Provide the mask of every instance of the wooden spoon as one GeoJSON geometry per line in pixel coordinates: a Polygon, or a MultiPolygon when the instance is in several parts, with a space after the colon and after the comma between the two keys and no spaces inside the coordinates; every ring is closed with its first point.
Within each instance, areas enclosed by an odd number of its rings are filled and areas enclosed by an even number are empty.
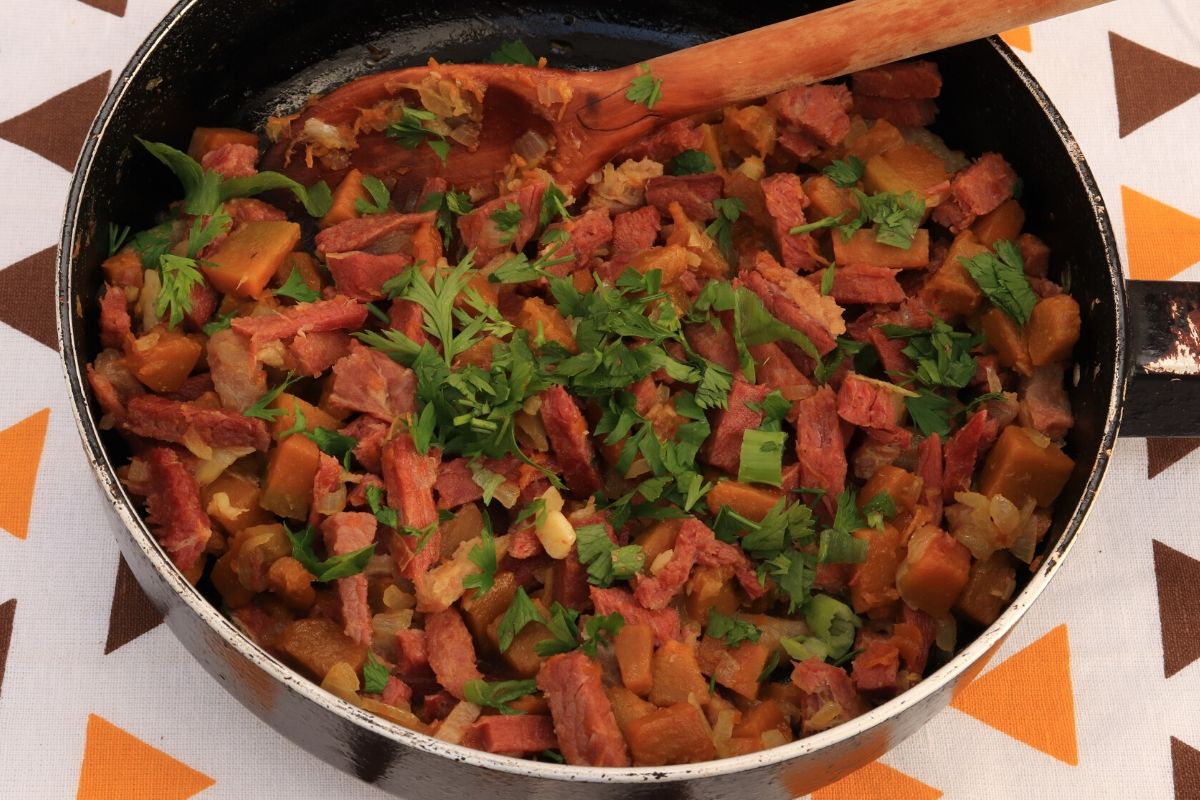
{"type": "Polygon", "coordinates": [[[483,125],[477,146],[452,145],[445,163],[426,145],[407,150],[380,130],[359,134],[348,164],[319,158],[307,165],[302,144],[285,137],[265,156],[265,168],[282,170],[306,185],[322,179],[334,186],[350,166],[398,185],[393,197],[419,192],[426,177],[442,176],[454,187],[492,196],[518,138],[530,130],[555,144],[546,167],[561,187],[577,193],[587,178],[623,148],[645,136],[663,122],[915,56],[1069,12],[1101,4],[1108,0],[856,0],[829,9],[665,55],[641,63],[603,72],[576,72],[509,65],[449,64],[409,68],[367,76],[348,83],[306,107],[290,127],[296,137],[314,120],[351,130],[365,109],[386,108],[398,100],[420,109],[416,85],[436,74],[482,94],[483,125]],[[631,82],[647,70],[661,82],[661,97],[649,108],[626,98],[631,82]]]}

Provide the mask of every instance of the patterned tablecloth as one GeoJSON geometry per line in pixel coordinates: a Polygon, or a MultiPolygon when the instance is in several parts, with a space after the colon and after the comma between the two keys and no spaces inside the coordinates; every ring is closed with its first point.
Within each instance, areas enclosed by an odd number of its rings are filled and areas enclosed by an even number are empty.
{"type": "MultiPolygon", "coordinates": [[[[0,0],[0,387],[0,796],[8,798],[283,798],[384,797],[383,793],[315,760],[239,706],[194,662],[157,617],[121,560],[74,428],[54,341],[53,268],[57,235],[71,170],[88,126],[114,76],[173,0],[0,0]]],[[[1089,523],[1060,575],[977,680],[923,730],[877,762],[814,795],[815,800],[978,798],[1200,798],[1200,589],[1200,550],[1195,511],[1200,440],[1121,440],[1089,523]]],[[[1120,0],[1102,8],[1005,34],[1054,100],[1086,152],[1110,209],[1127,274],[1138,279],[1200,278],[1200,0],[1120,0]]]]}

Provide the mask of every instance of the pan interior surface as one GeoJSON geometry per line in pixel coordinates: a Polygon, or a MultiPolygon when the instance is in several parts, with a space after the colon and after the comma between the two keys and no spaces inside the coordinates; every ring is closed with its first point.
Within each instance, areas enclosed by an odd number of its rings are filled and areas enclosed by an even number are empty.
{"type": "MultiPolygon", "coordinates": [[[[143,549],[155,546],[112,472],[128,453],[117,435],[99,432],[81,378],[85,364],[96,356],[99,341],[96,306],[108,222],[147,228],[156,213],[179,195],[175,179],[135,145],[133,135],[183,146],[196,125],[225,125],[254,129],[268,116],[295,112],[311,94],[325,92],[363,73],[424,63],[428,57],[459,62],[484,60],[500,43],[518,38],[556,67],[591,69],[620,66],[703,41],[829,6],[823,3],[762,3],[730,10],[729,4],[613,0],[600,9],[583,3],[561,2],[548,7],[496,2],[483,11],[478,3],[448,0],[429,7],[355,0],[333,4],[316,0],[191,0],[180,5],[160,30],[158,44],[143,51],[118,82],[93,133],[76,176],[64,239],[62,274],[64,351],[88,451],[121,516],[143,549]]],[[[1059,502],[1054,523],[1043,547],[1047,562],[1001,620],[941,672],[852,725],[766,754],[712,763],[710,773],[727,773],[778,761],[864,731],[930,695],[959,674],[1016,621],[1057,566],[1096,491],[1115,431],[1116,401],[1122,378],[1121,296],[1112,238],[1092,180],[1061,120],[1001,46],[979,41],[936,54],[945,80],[936,132],[972,158],[990,150],[1003,154],[1023,178],[1027,226],[1052,248],[1052,275],[1066,284],[1085,312],[1071,397],[1077,421],[1068,443],[1077,468],[1059,502]]],[[[209,609],[206,624],[238,639],[234,649],[259,652],[209,609]]],[[[357,744],[378,760],[396,755],[369,736],[357,744]]],[[[502,766],[505,770],[563,777],[550,765],[502,766]]],[[[377,721],[357,719],[356,729],[402,738],[377,721]]],[[[692,777],[684,767],[657,771],[678,781],[692,777]]],[[[313,697],[317,687],[289,688],[313,697]]]]}

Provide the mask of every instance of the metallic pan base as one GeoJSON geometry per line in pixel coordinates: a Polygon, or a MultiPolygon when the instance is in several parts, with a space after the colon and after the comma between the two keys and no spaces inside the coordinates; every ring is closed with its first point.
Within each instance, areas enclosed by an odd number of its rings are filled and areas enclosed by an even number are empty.
{"type": "Polygon", "coordinates": [[[113,471],[126,454],[118,438],[98,430],[83,367],[97,352],[96,300],[108,221],[143,225],[178,192],[170,177],[130,147],[132,134],[180,143],[197,124],[252,124],[305,94],[375,68],[423,61],[427,55],[462,61],[482,58],[502,40],[521,37],[537,52],[555,53],[555,66],[626,64],[665,50],[815,9],[821,4],[769,3],[740,7],[735,19],[717,3],[612,0],[602,13],[579,2],[529,8],[509,3],[482,4],[447,0],[425,9],[360,0],[332,4],[317,0],[190,0],[177,6],[156,29],[118,79],[90,132],[72,182],[60,247],[58,282],[60,348],[86,454],[111,504],[118,543],[136,576],[191,654],[243,704],[266,722],[329,763],[404,797],[453,799],[481,794],[499,800],[541,798],[785,798],[803,794],[880,756],[946,706],[956,685],[974,675],[1057,571],[1091,504],[1115,437],[1124,372],[1123,292],[1116,252],[1102,201],[1075,142],[1040,88],[999,40],[971,43],[936,55],[946,80],[937,131],[973,156],[992,149],[1004,154],[1024,178],[1029,227],[1049,242],[1058,268],[1085,312],[1073,401],[1078,421],[1069,443],[1078,467],[1062,497],[1040,567],[1002,617],[946,665],[908,692],[846,725],[766,752],[691,766],[617,769],[575,768],[496,756],[447,744],[386,723],[326,693],[253,645],[174,569],[144,525],[113,471]],[[377,46],[368,59],[365,41],[377,46]]]}

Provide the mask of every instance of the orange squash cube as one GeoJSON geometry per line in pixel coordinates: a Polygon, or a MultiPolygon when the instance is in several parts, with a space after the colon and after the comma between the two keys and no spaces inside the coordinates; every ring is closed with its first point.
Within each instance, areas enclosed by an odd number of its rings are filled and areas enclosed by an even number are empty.
{"type": "Polygon", "coordinates": [[[188,155],[199,163],[205,154],[228,144],[241,144],[253,147],[257,149],[259,145],[259,137],[255,133],[233,128],[221,127],[212,128],[204,127],[196,127],[193,132],[188,149],[188,155]]]}
{"type": "Polygon", "coordinates": [[[993,210],[979,217],[971,228],[979,242],[990,248],[994,247],[996,242],[1000,240],[1016,241],[1025,222],[1025,212],[1015,198],[1010,198],[993,210]]]}
{"type": "Polygon", "coordinates": [[[351,168],[345,175],[332,194],[332,201],[329,211],[322,217],[317,226],[322,230],[338,223],[361,216],[357,208],[358,201],[371,202],[372,198],[363,185],[363,174],[357,169],[351,168]]]}
{"type": "Polygon", "coordinates": [[[1065,486],[1074,468],[1074,461],[1057,445],[1036,431],[1011,424],[1003,430],[997,442],[987,456],[979,480],[979,492],[989,497],[1000,494],[1021,508],[1031,498],[1041,507],[1049,507],[1065,486]]]}
{"type": "Polygon", "coordinates": [[[970,551],[946,532],[932,525],[926,525],[916,531],[910,539],[907,554],[896,574],[895,583],[901,597],[908,605],[936,617],[946,616],[967,583],[971,562],[970,551]]]}
{"type": "Polygon", "coordinates": [[[169,330],[163,326],[157,326],[148,333],[136,339],[127,339],[125,362],[138,380],[154,392],[169,393],[179,389],[195,367],[203,351],[203,344],[178,330],[169,330]]]}
{"type": "Polygon", "coordinates": [[[626,726],[626,736],[635,766],[659,766],[668,764],[693,763],[715,759],[716,752],[703,717],[699,709],[685,702],[680,702],[628,722],[626,726]]]}
{"type": "Polygon", "coordinates": [[[303,436],[289,436],[275,446],[269,454],[267,470],[260,497],[260,507],[289,519],[306,520],[312,500],[313,482],[318,466],[320,450],[312,440],[303,436]]]}
{"type": "Polygon", "coordinates": [[[297,223],[283,221],[257,221],[244,223],[225,238],[210,257],[200,264],[200,269],[217,292],[258,299],[283,262],[299,243],[300,229],[297,223]]]}
{"type": "Polygon", "coordinates": [[[652,666],[652,659],[654,648],[654,632],[646,623],[624,625],[614,638],[614,650],[624,686],[638,696],[645,696],[650,692],[653,683],[652,666]]]}
{"type": "Polygon", "coordinates": [[[907,269],[926,268],[929,263],[929,233],[927,229],[918,228],[914,236],[911,246],[907,249],[896,247],[876,241],[876,233],[874,229],[860,229],[847,241],[837,232],[832,236],[834,259],[839,266],[865,265],[895,269],[907,269]]]}

